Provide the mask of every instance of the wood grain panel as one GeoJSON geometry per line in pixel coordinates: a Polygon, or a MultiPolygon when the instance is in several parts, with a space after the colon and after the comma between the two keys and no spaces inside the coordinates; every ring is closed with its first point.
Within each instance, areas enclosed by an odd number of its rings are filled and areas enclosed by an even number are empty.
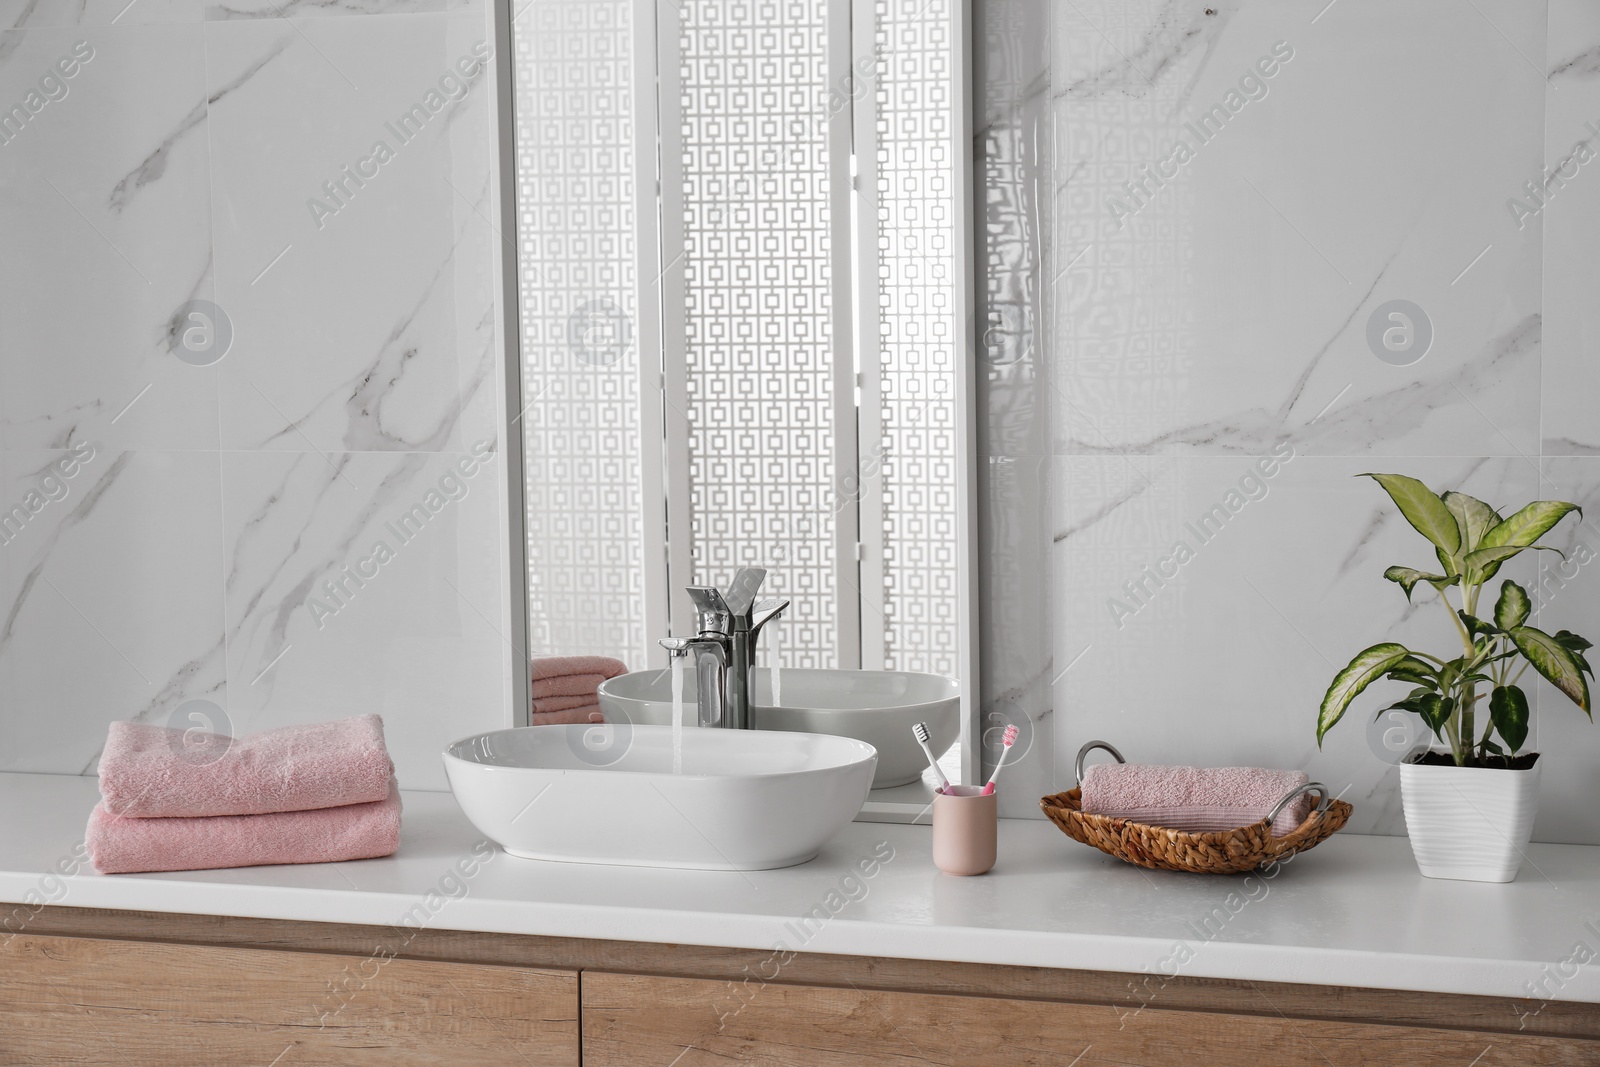
{"type": "Polygon", "coordinates": [[[760,1067],[872,1067],[973,1064],[1038,1067],[1141,1065],[1148,1067],[1260,1067],[1264,1064],[1335,1064],[1339,1067],[1548,1067],[1600,1063],[1600,1046],[1592,1042],[1447,1030],[1149,1009],[1120,1015],[1109,1007],[975,997],[755,983],[746,984],[587,972],[583,976],[582,1034],[584,1067],[637,1067],[642,1064],[720,1067],[732,1062],[760,1067]]]}
{"type": "Polygon", "coordinates": [[[0,943],[0,1063],[43,1065],[115,1064],[119,1067],[244,1064],[260,1067],[416,1067],[518,1064],[522,1067],[573,1067],[578,1061],[577,976],[570,972],[360,956],[23,935],[0,943]]]}
{"type": "MultiPolygon", "coordinates": [[[[1262,982],[1183,976],[1166,979],[1153,989],[1148,976],[1095,971],[808,953],[796,955],[782,970],[783,982],[882,990],[991,996],[1105,1005],[1124,1013],[1145,1004],[1170,1010],[1213,1011],[1496,1032],[1514,1038],[1536,1035],[1600,1038],[1600,1005],[1583,1003],[1262,982]]],[[[557,937],[490,934],[439,929],[403,930],[375,926],[49,906],[33,914],[25,930],[31,933],[363,954],[379,943],[405,958],[575,970],[583,969],[730,980],[761,971],[771,951],[557,937]]]]}

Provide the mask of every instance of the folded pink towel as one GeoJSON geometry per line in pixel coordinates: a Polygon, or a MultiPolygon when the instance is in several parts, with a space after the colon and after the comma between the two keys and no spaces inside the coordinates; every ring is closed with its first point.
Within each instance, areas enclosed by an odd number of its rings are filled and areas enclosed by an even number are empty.
{"type": "Polygon", "coordinates": [[[543,713],[563,711],[597,704],[597,693],[592,690],[584,695],[543,698],[532,700],[532,711],[536,713],[543,713]]]}
{"type": "Polygon", "coordinates": [[[88,823],[86,845],[95,867],[104,874],[156,871],[181,871],[264,865],[334,862],[388,856],[397,850],[402,806],[396,781],[390,778],[386,798],[377,802],[284,813],[192,818],[125,818],[110,814],[103,804],[95,806],[88,823]]]}
{"type": "Polygon", "coordinates": [[[591,703],[578,708],[549,712],[534,712],[530,718],[533,725],[604,723],[604,717],[597,704],[591,703]]]}
{"type": "Polygon", "coordinates": [[[134,722],[112,722],[99,769],[104,807],[110,815],[142,818],[236,816],[308,810],[382,801],[389,793],[393,767],[386,749],[381,718],[370,714],[332,722],[284,727],[235,739],[134,722]]]}
{"type": "Polygon", "coordinates": [[[593,697],[599,685],[607,679],[608,675],[597,674],[578,674],[536,679],[531,683],[530,696],[535,700],[579,696],[593,697]]]}
{"type": "MultiPolygon", "coordinates": [[[[1208,768],[1131,764],[1097,764],[1086,769],[1081,787],[1081,808],[1085,813],[1116,817],[1189,832],[1207,832],[1237,829],[1263,820],[1283,797],[1309,781],[1303,772],[1234,767],[1208,768]]],[[[1310,813],[1312,798],[1304,793],[1287,806],[1273,823],[1272,834],[1280,837],[1298,827],[1310,813]]]]}
{"type": "Polygon", "coordinates": [[[541,681],[573,675],[600,675],[604,679],[627,673],[627,666],[613,657],[591,656],[552,656],[533,659],[531,666],[531,678],[535,687],[541,681]]]}

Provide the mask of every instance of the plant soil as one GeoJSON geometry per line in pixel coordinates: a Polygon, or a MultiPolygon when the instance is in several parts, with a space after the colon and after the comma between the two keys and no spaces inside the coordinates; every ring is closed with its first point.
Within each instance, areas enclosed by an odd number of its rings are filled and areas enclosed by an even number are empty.
{"type": "MultiPolygon", "coordinates": [[[[1465,766],[1473,768],[1517,770],[1525,770],[1533,767],[1539,757],[1539,753],[1524,753],[1512,757],[1490,756],[1483,760],[1471,760],[1465,766]]],[[[1448,752],[1428,751],[1412,762],[1420,765],[1457,767],[1452,756],[1448,752]]]]}

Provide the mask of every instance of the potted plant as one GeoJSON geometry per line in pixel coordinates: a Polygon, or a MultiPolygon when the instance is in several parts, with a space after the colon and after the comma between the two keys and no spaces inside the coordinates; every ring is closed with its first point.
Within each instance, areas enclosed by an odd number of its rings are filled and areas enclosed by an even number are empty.
{"type": "Polygon", "coordinates": [[[1403,806],[1414,855],[1423,876],[1508,883],[1515,878],[1537,808],[1538,754],[1521,752],[1529,727],[1528,699],[1518,684],[1529,665],[1592,717],[1587,676],[1594,676],[1584,654],[1592,643],[1563,629],[1552,635],[1527,624],[1532,605],[1528,591],[1511,580],[1502,581],[1491,608],[1479,598],[1502,564],[1528,549],[1557,550],[1536,542],[1578,506],[1564,501],[1535,501],[1505,519],[1487,504],[1457,491],[1437,495],[1415,478],[1373,473],[1407,521],[1434,546],[1442,574],[1396,565],[1384,572],[1410,599],[1418,584],[1431,586],[1461,644],[1461,653],[1450,660],[1388,641],[1364,649],[1335,676],[1321,704],[1317,727],[1318,744],[1369,684],[1384,678],[1412,684],[1409,695],[1378,713],[1396,710],[1417,714],[1446,749],[1428,751],[1400,766],[1403,806]],[[1451,588],[1458,590],[1459,606],[1450,599],[1451,588]]]}

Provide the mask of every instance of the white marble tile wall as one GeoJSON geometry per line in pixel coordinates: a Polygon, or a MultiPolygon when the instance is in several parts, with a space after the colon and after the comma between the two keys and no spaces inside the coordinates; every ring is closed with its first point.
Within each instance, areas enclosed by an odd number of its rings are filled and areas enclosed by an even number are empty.
{"type": "Polygon", "coordinates": [[[510,671],[497,420],[495,235],[489,197],[493,142],[488,5],[481,0],[0,0],[0,109],[22,103],[29,118],[0,126],[0,446],[0,509],[25,508],[0,542],[0,769],[92,774],[108,721],[125,717],[165,723],[189,700],[211,700],[236,732],[373,711],[383,713],[403,785],[444,788],[437,752],[451,737],[508,723],[510,671]],[[179,310],[196,299],[223,309],[232,339],[221,359],[179,310]]]}
{"type": "MultiPolygon", "coordinates": [[[[1437,605],[1409,606],[1381,571],[1430,556],[1361,471],[1394,470],[1512,507],[1539,496],[1600,504],[1600,431],[1591,414],[1599,380],[1594,294],[1600,267],[1600,16],[1589,2],[1335,0],[1033,4],[982,0],[977,20],[983,48],[980,143],[990,275],[985,423],[985,710],[1032,724],[1032,748],[1013,773],[1014,814],[1028,814],[1034,797],[1072,785],[1071,761],[1084,740],[1104,737],[1145,762],[1260,763],[1305,768],[1353,801],[1359,831],[1403,833],[1396,777],[1355,716],[1315,746],[1315,710],[1331,674],[1356,651],[1387,636],[1447,642],[1437,605]],[[1432,327],[1430,345],[1392,353],[1380,343],[1387,302],[1420,306],[1432,327]],[[1233,506],[1223,530],[1201,542],[1188,526],[1221,502],[1233,506]],[[1183,539],[1194,553],[1160,583],[1143,576],[1183,539]]],[[[1546,758],[1540,839],[1600,842],[1600,730],[1540,682],[1535,731],[1546,758]]],[[[1518,560],[1524,578],[1556,589],[1540,602],[1540,625],[1600,635],[1599,567],[1518,560]]],[[[1600,512],[1561,531],[1575,562],[1600,549],[1600,512]]]]}

